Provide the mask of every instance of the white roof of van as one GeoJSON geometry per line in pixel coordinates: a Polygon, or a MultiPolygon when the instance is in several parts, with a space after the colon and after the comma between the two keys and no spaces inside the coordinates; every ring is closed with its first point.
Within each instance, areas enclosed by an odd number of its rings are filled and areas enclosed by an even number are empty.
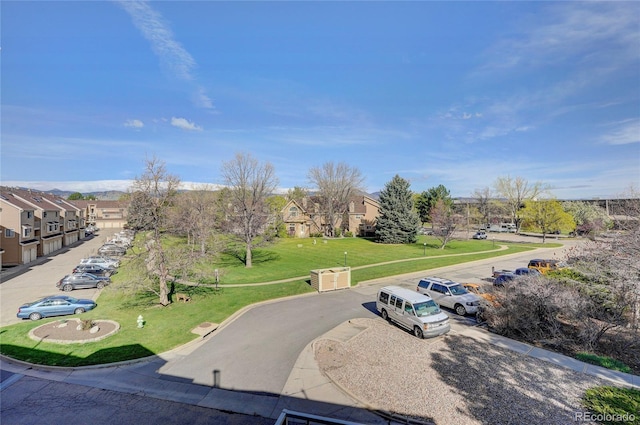
{"type": "Polygon", "coordinates": [[[412,303],[421,302],[432,299],[428,296],[415,291],[398,286],[387,286],[380,289],[381,291],[384,290],[389,293],[397,296],[412,303]]]}

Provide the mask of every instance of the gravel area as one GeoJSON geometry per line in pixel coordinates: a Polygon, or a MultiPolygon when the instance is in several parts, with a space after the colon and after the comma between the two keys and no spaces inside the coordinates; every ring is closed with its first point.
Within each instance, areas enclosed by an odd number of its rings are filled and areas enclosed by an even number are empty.
{"type": "Polygon", "coordinates": [[[575,413],[585,411],[579,402],[586,389],[594,386],[611,384],[606,381],[502,348],[453,332],[433,339],[419,340],[396,326],[374,319],[353,319],[351,325],[367,328],[346,342],[323,339],[315,342],[315,355],[321,371],[355,398],[376,408],[429,423],[446,424],[576,424],[575,413]]]}
{"type": "Polygon", "coordinates": [[[95,329],[92,333],[88,330],[78,330],[78,327],[81,323],[79,319],[63,319],[56,321],[50,322],[33,329],[29,332],[29,337],[37,341],[41,341],[64,344],[72,343],[93,342],[98,341],[112,335],[119,330],[119,323],[109,320],[94,320],[95,329]]]}

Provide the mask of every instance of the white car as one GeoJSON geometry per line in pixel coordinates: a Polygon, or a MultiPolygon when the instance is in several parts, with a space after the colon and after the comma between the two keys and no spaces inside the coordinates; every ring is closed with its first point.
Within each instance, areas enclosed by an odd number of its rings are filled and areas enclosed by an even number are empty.
{"type": "Polygon", "coordinates": [[[450,280],[434,277],[427,277],[420,280],[417,287],[417,291],[430,297],[437,303],[442,306],[452,309],[459,315],[476,314],[480,303],[480,297],[470,292],[461,284],[450,280]]]}
{"type": "Polygon", "coordinates": [[[92,256],[93,257],[84,258],[80,260],[80,264],[100,265],[105,268],[116,268],[120,266],[120,261],[106,257],[92,256]]]}

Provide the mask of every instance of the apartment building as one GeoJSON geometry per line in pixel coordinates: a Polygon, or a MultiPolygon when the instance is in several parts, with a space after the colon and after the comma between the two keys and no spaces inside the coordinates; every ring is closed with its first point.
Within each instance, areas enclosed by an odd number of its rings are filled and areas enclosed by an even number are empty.
{"type": "MultiPolygon", "coordinates": [[[[308,237],[312,234],[319,233],[324,234],[326,228],[325,219],[321,212],[320,205],[314,197],[308,197],[298,201],[292,200],[287,203],[281,211],[282,218],[289,237],[308,237]]],[[[337,220],[336,226],[357,236],[373,236],[375,232],[375,223],[379,213],[379,202],[366,195],[357,195],[350,198],[348,210],[344,215],[337,220]]]]}
{"type": "Polygon", "coordinates": [[[2,238],[0,242],[3,265],[15,265],[29,263],[39,257],[52,254],[64,247],[72,244],[85,237],[84,230],[85,225],[84,210],[63,198],[42,192],[26,189],[2,187],[0,191],[0,200],[2,207],[0,218],[0,226],[2,230],[2,238]]]}

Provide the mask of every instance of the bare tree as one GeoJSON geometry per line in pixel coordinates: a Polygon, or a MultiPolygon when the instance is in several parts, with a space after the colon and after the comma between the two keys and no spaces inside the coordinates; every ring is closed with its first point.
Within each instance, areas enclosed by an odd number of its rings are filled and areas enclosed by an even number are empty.
{"type": "Polygon", "coordinates": [[[176,201],[176,205],[173,212],[173,226],[176,231],[187,236],[187,244],[193,246],[198,246],[201,257],[206,254],[208,245],[214,236],[218,227],[222,217],[220,205],[218,201],[218,196],[211,186],[206,185],[202,185],[180,195],[176,201]]]}
{"type": "Polygon", "coordinates": [[[165,163],[154,156],[154,157],[145,161],[145,171],[140,177],[136,178],[132,185],[132,202],[136,202],[141,207],[137,211],[138,215],[142,214],[139,221],[141,229],[150,230],[150,239],[147,244],[149,255],[148,269],[153,276],[153,280],[157,278],[159,288],[156,292],[159,297],[160,304],[164,306],[169,305],[169,289],[168,285],[169,273],[168,259],[161,242],[162,235],[166,228],[169,214],[169,209],[180,185],[179,177],[169,174],[166,169],[165,163]]]}
{"type": "Polygon", "coordinates": [[[319,201],[320,214],[322,215],[325,227],[325,234],[331,236],[335,236],[335,230],[341,220],[348,211],[349,201],[352,196],[363,190],[363,186],[364,180],[359,169],[352,167],[342,162],[336,165],[332,162],[328,162],[319,167],[315,167],[311,168],[308,174],[309,183],[317,189],[316,196],[319,201]]]}
{"type": "Polygon", "coordinates": [[[239,238],[245,246],[245,264],[247,268],[252,267],[252,252],[254,241],[266,228],[269,218],[269,208],[265,201],[277,188],[278,182],[273,166],[268,162],[262,164],[249,154],[238,153],[233,160],[223,163],[222,172],[224,181],[228,188],[229,204],[230,208],[227,215],[230,225],[229,230],[239,238]]]}
{"type": "Polygon", "coordinates": [[[443,249],[453,236],[457,226],[464,221],[460,215],[455,214],[451,206],[447,204],[444,199],[438,199],[429,214],[431,219],[433,230],[433,234],[442,244],[440,248],[443,249]]]}
{"type": "Polygon", "coordinates": [[[512,221],[517,227],[518,233],[520,229],[520,224],[519,211],[522,207],[525,200],[536,198],[548,190],[548,186],[544,185],[540,182],[530,183],[525,179],[521,177],[516,177],[507,176],[507,177],[498,177],[494,183],[494,188],[498,195],[505,199],[506,206],[512,221]]]}
{"type": "Polygon", "coordinates": [[[481,189],[476,189],[473,193],[473,197],[476,201],[476,205],[477,209],[482,221],[482,225],[486,225],[490,223],[492,208],[492,199],[493,195],[491,189],[488,187],[481,189]]]}

